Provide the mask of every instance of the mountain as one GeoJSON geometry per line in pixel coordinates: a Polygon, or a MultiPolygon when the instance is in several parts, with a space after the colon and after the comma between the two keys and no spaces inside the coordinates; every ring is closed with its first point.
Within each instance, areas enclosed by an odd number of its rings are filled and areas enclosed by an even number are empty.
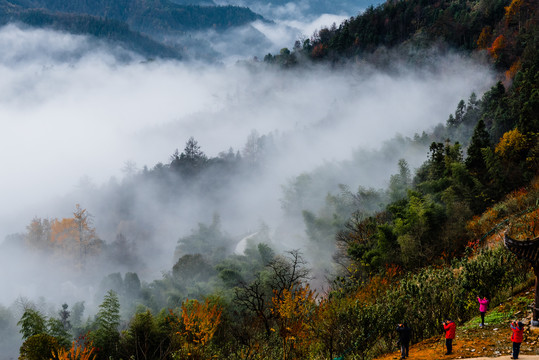
{"type": "Polygon", "coordinates": [[[176,32],[213,28],[221,30],[231,27],[244,25],[255,20],[262,20],[262,17],[243,7],[223,6],[179,5],[167,0],[123,0],[115,1],[111,0],[91,1],[86,0],[76,1],[54,0],[49,1],[41,0],[24,0],[22,1],[12,1],[13,4],[25,10],[31,9],[59,13],[90,15],[107,19],[120,21],[126,23],[131,29],[145,33],[176,32]]]}
{"type": "Polygon", "coordinates": [[[346,0],[342,1],[320,0],[293,1],[285,0],[277,0],[268,2],[257,0],[169,0],[177,4],[184,5],[216,5],[225,6],[230,5],[243,7],[247,7],[266,17],[274,19],[287,19],[298,20],[298,15],[311,18],[320,16],[324,14],[350,15],[359,13],[371,6],[376,6],[384,2],[380,0],[360,0],[356,1],[346,0]]]}
{"type": "Polygon", "coordinates": [[[396,48],[409,48],[405,51],[417,53],[417,49],[435,46],[468,52],[478,50],[486,50],[493,58],[500,69],[508,70],[520,56],[535,46],[539,7],[537,1],[521,0],[475,1],[465,2],[453,0],[444,0],[433,2],[428,2],[421,0],[388,1],[375,7],[371,6],[361,13],[344,21],[340,25],[322,28],[312,37],[297,45],[296,49],[311,59],[338,61],[344,59],[374,57],[383,57],[383,49],[396,48]]]}
{"type": "Polygon", "coordinates": [[[133,31],[124,23],[118,21],[99,18],[94,16],[87,15],[65,14],[53,14],[38,10],[25,10],[12,13],[3,12],[0,16],[0,24],[4,25],[14,21],[38,28],[47,28],[55,30],[68,32],[74,34],[89,35],[123,47],[128,50],[133,51],[149,58],[157,57],[181,59],[183,57],[180,49],[165,45],[150,38],[138,32],[133,31]]]}
{"type": "MultiPolygon", "coordinates": [[[[324,14],[328,14],[351,15],[359,13],[371,6],[376,6],[384,2],[379,0],[364,0],[352,1],[348,0],[342,1],[320,0],[298,1],[278,0],[267,2],[256,0],[214,0],[217,4],[221,5],[228,4],[226,5],[245,6],[263,15],[273,18],[284,18],[296,20],[298,15],[306,17],[315,17],[324,14]]],[[[184,1],[182,0],[170,0],[173,1],[184,1]]]]}
{"type": "Polygon", "coordinates": [[[244,25],[256,20],[264,19],[245,7],[224,6],[179,5],[166,0],[148,0],[138,1],[134,0],[72,1],[54,0],[50,1],[38,0],[1,0],[0,5],[0,24],[17,22],[36,27],[43,27],[75,34],[84,34],[118,44],[148,57],[182,58],[182,45],[176,41],[164,43],[165,38],[177,37],[191,31],[210,30],[222,31],[244,25]]]}

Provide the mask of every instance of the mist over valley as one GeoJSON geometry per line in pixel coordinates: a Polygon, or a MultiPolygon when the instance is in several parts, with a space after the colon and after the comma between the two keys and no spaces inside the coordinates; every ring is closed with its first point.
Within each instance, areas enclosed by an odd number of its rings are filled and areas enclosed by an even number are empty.
{"type": "MultiPolygon", "coordinates": [[[[329,168],[331,173],[308,201],[321,207],[327,192],[338,192],[337,184],[345,184],[353,190],[360,186],[382,188],[398,170],[397,162],[404,154],[398,149],[381,156],[385,161],[374,168],[364,158],[354,159],[359,150],[383,151],[384,144],[397,136],[412,137],[421,129],[433,128],[452,112],[457,102],[474,91],[480,94],[492,81],[488,68],[456,55],[445,56],[422,68],[404,68],[394,74],[377,71],[367,65],[333,69],[318,65],[307,72],[286,72],[260,64],[204,65],[170,61],[119,63],[104,46],[99,52],[89,48],[87,38],[40,30],[27,30],[11,26],[1,29],[0,41],[7,45],[13,33],[26,41],[2,60],[2,134],[4,174],[2,192],[3,206],[1,211],[2,237],[23,232],[33,218],[68,218],[77,203],[91,213],[96,231],[103,240],[110,243],[118,234],[126,219],[118,218],[115,189],[129,188],[129,179],[145,167],[151,169],[158,163],[168,165],[176,148],[181,153],[188,139],[193,137],[207,157],[217,157],[230,151],[248,156],[249,139],[265,138],[269,144],[255,172],[248,175],[227,175],[228,180],[215,173],[215,181],[223,180],[215,196],[206,199],[203,193],[191,192],[170,203],[156,196],[151,182],[141,189],[133,188],[127,211],[131,221],[148,224],[150,234],[138,246],[152,248],[156,255],[144,261],[150,274],[155,275],[172,266],[175,243],[200,222],[209,224],[214,214],[219,214],[224,231],[236,238],[254,231],[262,222],[275,231],[283,220],[281,205],[282,187],[299,175],[329,168]],[[45,39],[52,39],[44,52],[42,47],[45,39]],[[31,165],[20,166],[32,158],[31,165]]],[[[296,228],[276,241],[286,248],[294,248],[304,235],[300,223],[296,228]]],[[[22,282],[44,283],[40,280],[20,279],[8,281],[13,291],[3,292],[4,303],[26,294],[17,290],[22,282]]],[[[411,167],[417,167],[426,157],[422,147],[407,158],[411,167]]],[[[23,268],[32,264],[17,262],[23,268]]]]}

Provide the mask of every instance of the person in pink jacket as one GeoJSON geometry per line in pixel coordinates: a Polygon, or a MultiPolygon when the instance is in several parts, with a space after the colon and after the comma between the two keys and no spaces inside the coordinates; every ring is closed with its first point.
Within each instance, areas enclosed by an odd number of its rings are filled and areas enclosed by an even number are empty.
{"type": "Polygon", "coordinates": [[[482,297],[478,296],[477,299],[479,303],[479,309],[481,317],[481,322],[480,327],[483,327],[484,325],[484,321],[486,312],[488,308],[488,305],[490,301],[486,297],[480,298],[482,297]]]}

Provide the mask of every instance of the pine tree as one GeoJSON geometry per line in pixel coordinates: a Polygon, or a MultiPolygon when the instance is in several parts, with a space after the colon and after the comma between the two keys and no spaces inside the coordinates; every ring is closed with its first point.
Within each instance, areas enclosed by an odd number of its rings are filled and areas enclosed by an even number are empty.
{"type": "Polygon", "coordinates": [[[474,130],[471,141],[470,145],[467,151],[467,157],[465,161],[466,167],[473,175],[478,177],[484,175],[486,172],[486,165],[482,153],[482,148],[488,148],[491,146],[490,141],[490,136],[486,129],[485,122],[481,119],[478,122],[474,130]]]}
{"type": "Polygon", "coordinates": [[[96,321],[97,329],[91,335],[94,345],[99,349],[98,352],[97,359],[108,359],[110,356],[114,358],[117,351],[117,344],[120,338],[118,330],[120,322],[120,305],[118,295],[110,289],[106,295],[105,295],[103,303],[99,306],[99,310],[96,317],[96,321]]]}

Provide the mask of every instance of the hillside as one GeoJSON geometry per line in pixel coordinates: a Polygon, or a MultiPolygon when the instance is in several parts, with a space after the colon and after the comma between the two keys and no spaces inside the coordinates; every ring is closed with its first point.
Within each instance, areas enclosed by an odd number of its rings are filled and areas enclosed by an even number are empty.
{"type": "MultiPolygon", "coordinates": [[[[353,1],[349,0],[336,1],[326,0],[291,1],[287,0],[278,0],[267,2],[256,0],[213,0],[219,4],[226,4],[240,6],[246,6],[253,10],[262,14],[265,16],[274,14],[285,13],[280,15],[293,20],[299,8],[304,16],[319,16],[323,14],[353,14],[358,13],[372,5],[384,2],[380,0],[373,1],[369,0],[357,0],[353,1]],[[290,9],[286,12],[282,10],[290,9]]],[[[185,0],[172,0],[179,3],[187,1],[185,0]]]]}
{"type": "Polygon", "coordinates": [[[25,24],[25,25],[37,28],[45,28],[53,30],[67,32],[78,35],[87,35],[108,43],[112,45],[119,45],[129,51],[133,51],[147,58],[156,58],[154,57],[181,59],[183,56],[183,51],[176,47],[170,47],[154,40],[149,37],[137,32],[130,30],[126,24],[118,21],[105,19],[89,15],[69,14],[54,14],[38,10],[26,10],[0,14],[0,24],[4,25],[12,22],[25,24]]]}
{"type": "MultiPolygon", "coordinates": [[[[288,66],[305,57],[315,61],[338,63],[350,61],[370,61],[381,67],[391,65],[393,57],[408,58],[410,62],[424,60],[419,50],[425,50],[433,47],[446,51],[457,51],[469,53],[488,53],[496,67],[504,72],[512,67],[513,75],[521,55],[537,48],[537,25],[539,21],[539,6],[536,1],[528,0],[512,1],[508,0],[474,1],[441,0],[437,1],[411,0],[409,1],[387,1],[377,6],[371,6],[365,11],[339,24],[322,28],[315,35],[297,42],[294,46],[292,57],[276,55],[280,62],[288,66]]],[[[267,60],[274,59],[270,55],[267,60]]]]}
{"type": "MultiPolygon", "coordinates": [[[[443,334],[412,344],[410,348],[410,358],[421,360],[450,359],[485,359],[490,358],[509,359],[511,355],[511,332],[509,325],[511,321],[522,321],[525,326],[524,335],[524,341],[522,345],[520,359],[539,359],[539,329],[530,327],[532,313],[529,306],[533,300],[533,287],[523,292],[518,293],[500,303],[490,307],[485,318],[485,327],[479,328],[480,317],[478,316],[457,327],[456,337],[454,341],[454,353],[449,356],[444,355],[445,345],[443,334]]],[[[385,360],[400,359],[400,352],[395,352],[374,358],[378,360],[385,360]]]]}
{"type": "Polygon", "coordinates": [[[95,1],[71,1],[57,0],[51,1],[33,0],[29,1],[12,2],[12,4],[22,10],[41,10],[53,13],[62,13],[94,16],[106,19],[119,21],[125,23],[133,30],[152,34],[188,31],[212,28],[222,30],[230,27],[244,25],[262,17],[243,7],[223,6],[211,6],[179,5],[166,0],[148,0],[144,1],[128,0],[115,1],[111,0],[95,1]]]}
{"type": "MultiPolygon", "coordinates": [[[[178,37],[190,32],[210,29],[220,31],[248,24],[256,20],[264,19],[245,7],[219,6],[180,5],[165,0],[157,1],[137,1],[133,0],[115,1],[42,1],[37,0],[19,1],[1,0],[0,5],[0,24],[19,23],[38,28],[45,28],[77,34],[88,35],[138,53],[147,58],[174,58],[179,59],[185,57],[185,48],[188,44],[181,44],[185,39],[178,38],[176,41],[165,43],[165,38],[178,37]]],[[[204,49],[205,44],[199,40],[195,52],[203,53],[211,51],[204,49]]]]}

